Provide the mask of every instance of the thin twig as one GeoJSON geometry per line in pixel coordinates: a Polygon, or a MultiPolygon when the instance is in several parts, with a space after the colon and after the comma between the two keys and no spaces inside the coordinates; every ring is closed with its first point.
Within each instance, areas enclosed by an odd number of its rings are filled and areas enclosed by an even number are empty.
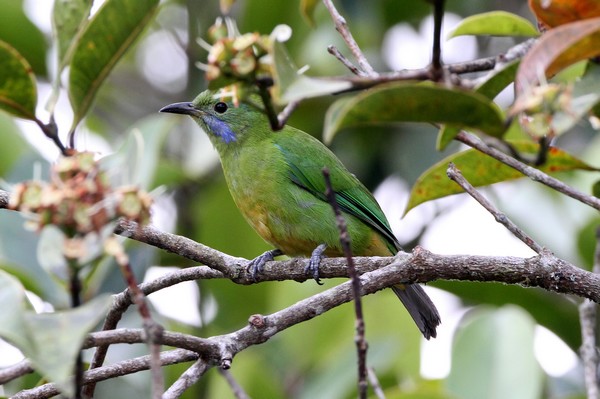
{"type": "Polygon", "coordinates": [[[278,120],[278,124],[280,128],[283,128],[287,122],[287,121],[293,112],[297,107],[300,103],[297,101],[293,101],[289,103],[288,103],[284,109],[279,113],[277,118],[278,120]]]}
{"type": "MultiPolygon", "coordinates": [[[[597,347],[596,340],[597,310],[597,304],[587,299],[579,305],[579,311],[582,339],[582,345],[579,352],[582,360],[584,372],[584,378],[587,395],[587,399],[598,399],[600,391],[598,384],[598,366],[600,360],[597,347]]],[[[600,227],[596,232],[596,247],[594,261],[593,272],[597,274],[600,273],[600,227]]]]}
{"type": "Polygon", "coordinates": [[[599,395],[598,378],[598,363],[599,359],[596,344],[595,336],[597,313],[597,304],[587,299],[579,305],[579,314],[581,327],[582,343],[580,350],[580,356],[582,360],[584,372],[584,378],[587,396],[586,399],[598,399],[599,395]]]}
{"type": "Polygon", "coordinates": [[[349,234],[348,234],[346,222],[342,214],[336,201],[336,195],[331,183],[329,168],[323,168],[322,173],[325,181],[326,189],[326,196],[335,216],[337,226],[339,231],[340,241],[343,251],[348,263],[348,273],[351,279],[354,302],[354,306],[356,321],[356,334],[355,341],[357,349],[358,365],[358,390],[360,399],[366,399],[368,386],[367,381],[367,371],[366,362],[368,345],[365,336],[365,324],[363,315],[361,295],[361,285],[359,275],[357,274],[353,259],[349,234]]]}
{"type": "Polygon", "coordinates": [[[496,221],[504,226],[516,237],[528,246],[534,251],[539,254],[544,253],[544,248],[538,244],[503,213],[499,211],[479,192],[465,179],[460,171],[456,167],[451,161],[447,169],[447,174],[450,179],[454,181],[460,186],[473,198],[486,209],[489,213],[493,215],[496,221]]]}
{"type": "Polygon", "coordinates": [[[350,72],[356,75],[361,76],[361,72],[359,68],[357,67],[341,53],[337,47],[333,45],[330,45],[327,47],[327,51],[342,63],[346,68],[350,70],[350,72]]]}
{"type": "Polygon", "coordinates": [[[128,256],[120,242],[114,236],[106,240],[105,244],[106,252],[113,256],[120,268],[132,297],[133,302],[137,305],[147,336],[147,341],[150,351],[152,383],[152,397],[156,399],[161,399],[164,389],[164,384],[162,371],[160,367],[160,344],[163,328],[157,323],[153,319],[144,294],[140,289],[135,278],[128,256]]]}
{"type": "Polygon", "coordinates": [[[551,188],[583,203],[595,209],[600,210],[600,199],[591,195],[587,195],[548,175],[537,169],[517,160],[512,157],[493,147],[488,145],[480,139],[473,135],[462,131],[455,136],[456,140],[465,144],[519,171],[534,181],[541,183],[551,188]]]}
{"type": "Polygon", "coordinates": [[[219,372],[223,375],[231,389],[236,399],[250,399],[250,396],[246,393],[242,387],[235,379],[229,370],[225,369],[219,369],[219,372]]]}
{"type": "Polygon", "coordinates": [[[69,151],[65,147],[61,141],[58,134],[58,127],[55,122],[53,115],[48,124],[43,123],[42,121],[37,118],[34,119],[34,122],[38,125],[46,137],[52,140],[58,148],[63,156],[69,156],[69,151]]]}
{"type": "Polygon", "coordinates": [[[369,382],[375,394],[378,399],[385,399],[385,394],[374,370],[371,366],[367,369],[368,373],[369,382]]]}
{"type": "MultiPolygon", "coordinates": [[[[69,281],[69,289],[71,301],[71,308],[78,308],[81,304],[81,293],[82,287],[79,272],[80,271],[78,262],[70,258],[66,258],[69,266],[68,269],[70,274],[69,281]]],[[[81,351],[79,351],[75,360],[74,375],[74,392],[75,394],[74,399],[80,399],[82,394],[84,368],[82,355],[81,351]]]]}
{"type": "Polygon", "coordinates": [[[180,397],[185,391],[199,380],[209,368],[208,364],[203,359],[199,359],[183,373],[179,377],[165,392],[162,397],[162,399],[175,399],[180,397]]]}
{"type": "Polygon", "coordinates": [[[257,81],[260,96],[262,100],[264,106],[264,110],[266,115],[268,119],[272,130],[275,131],[282,130],[280,129],[284,126],[280,126],[278,116],[273,105],[272,98],[267,85],[261,83],[257,81]]]}
{"type": "Polygon", "coordinates": [[[331,16],[337,30],[340,34],[348,47],[357,61],[360,68],[360,76],[377,76],[377,74],[360,49],[349,29],[346,21],[336,9],[331,0],[323,0],[323,1],[331,16]]]}

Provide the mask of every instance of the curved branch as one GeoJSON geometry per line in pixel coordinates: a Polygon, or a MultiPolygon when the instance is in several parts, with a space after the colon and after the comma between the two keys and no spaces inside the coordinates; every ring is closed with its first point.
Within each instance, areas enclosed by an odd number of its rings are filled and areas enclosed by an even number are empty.
{"type": "MultiPolygon", "coordinates": [[[[101,368],[88,371],[84,374],[83,383],[86,384],[107,380],[113,378],[150,369],[150,356],[146,355],[116,363],[112,365],[101,368]]],[[[31,389],[24,390],[12,396],[12,399],[40,399],[49,398],[61,394],[57,386],[51,382],[31,389]]],[[[195,353],[190,351],[179,349],[173,350],[161,353],[160,360],[163,366],[197,360],[199,356],[195,353]]]]}
{"type": "Polygon", "coordinates": [[[456,140],[465,144],[493,158],[522,173],[532,180],[543,184],[555,190],[581,202],[595,209],[600,210],[600,199],[594,196],[583,193],[557,179],[550,176],[539,170],[524,163],[489,145],[477,137],[464,131],[460,131],[456,136],[456,140]]]}

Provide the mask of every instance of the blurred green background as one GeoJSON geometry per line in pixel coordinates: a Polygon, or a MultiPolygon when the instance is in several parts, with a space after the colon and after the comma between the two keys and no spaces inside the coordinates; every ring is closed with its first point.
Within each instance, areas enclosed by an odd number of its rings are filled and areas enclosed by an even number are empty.
{"type": "MultiPolygon", "coordinates": [[[[220,14],[218,1],[162,1],[156,20],[116,67],[101,90],[90,115],[78,132],[78,147],[107,155],[119,150],[112,173],[124,182],[140,182],[142,170],[147,190],[160,188],[153,223],[232,255],[252,258],[270,248],[245,223],[229,196],[215,153],[199,129],[187,119],[155,114],[165,104],[190,100],[207,85],[196,62],[205,62],[207,53],[197,42],[220,14]],[[134,130],[144,138],[144,151],[131,142],[134,130]]],[[[582,372],[573,352],[581,345],[576,300],[540,290],[495,284],[437,282],[431,293],[441,312],[443,324],[436,342],[426,344],[390,291],[365,298],[366,329],[369,344],[368,363],[374,369],[388,398],[583,398],[582,372]]],[[[453,145],[442,154],[435,150],[436,129],[425,125],[407,124],[344,131],[331,147],[351,171],[376,193],[407,250],[419,243],[436,252],[532,256],[465,197],[459,196],[421,206],[407,215],[411,223],[400,222],[408,188],[425,169],[460,147],[453,145]]],[[[281,333],[263,345],[247,349],[235,358],[231,372],[251,398],[350,398],[356,396],[355,376],[354,315],[350,305],[344,305],[322,316],[281,333]]],[[[529,234],[560,256],[588,269],[591,265],[598,217],[586,208],[525,180],[486,188],[485,193],[529,234]]],[[[164,313],[156,316],[168,328],[206,337],[242,328],[251,314],[269,314],[343,281],[335,280],[318,287],[315,283],[275,282],[242,287],[227,281],[199,281],[199,300],[174,306],[200,315],[201,325],[185,324],[164,313]]],[[[427,54],[430,42],[420,35],[421,25],[431,12],[429,2],[382,0],[366,2],[346,0],[336,2],[363,51],[379,72],[397,68],[390,59],[414,60],[427,54]],[[391,35],[394,29],[412,33],[404,39],[391,35]],[[411,52],[400,46],[403,39],[413,46],[411,52]]],[[[346,75],[348,71],[325,50],[330,43],[349,55],[322,4],[316,7],[314,28],[301,15],[298,1],[238,0],[230,12],[241,32],[257,31],[267,35],[277,24],[288,24],[294,32],[286,46],[298,65],[310,64],[310,76],[346,75]]],[[[48,79],[56,69],[50,42],[50,1],[0,0],[0,38],[16,47],[31,63],[40,82],[39,115],[51,89],[48,79]]],[[[0,267],[19,276],[26,287],[56,308],[66,307],[67,295],[61,283],[48,276],[43,253],[36,253],[37,236],[24,228],[21,216],[4,210],[0,214],[0,267]]],[[[0,176],[8,189],[14,183],[37,176],[47,176],[48,162],[58,154],[33,123],[14,120],[0,113],[0,176]]],[[[189,267],[193,262],[137,243],[127,243],[140,281],[150,265],[189,267]]],[[[303,102],[288,122],[320,138],[325,111],[336,98],[320,98],[303,102]]],[[[147,372],[99,384],[96,397],[149,397],[147,372]]],[[[449,0],[446,9],[460,17],[500,8],[533,19],[524,0],[480,2],[449,0]]],[[[125,282],[111,261],[101,260],[86,281],[87,298],[102,292],[120,292],[125,282]]],[[[563,137],[561,144],[593,164],[598,158],[598,144],[590,127],[581,125],[563,137]]],[[[503,52],[521,39],[480,38],[463,47],[447,50],[447,57],[459,57],[470,51],[478,58],[503,52]]],[[[233,398],[233,393],[215,368],[183,396],[187,398],[233,398]]],[[[63,138],[72,118],[65,93],[59,101],[57,119],[63,138]]],[[[146,353],[147,349],[143,346],[111,348],[109,362],[146,353]]],[[[588,191],[590,176],[579,173],[560,176],[571,184],[588,191]]],[[[121,326],[141,326],[135,311],[130,311],[121,326]]],[[[31,381],[31,377],[4,386],[6,393],[13,392],[31,381]]],[[[173,381],[187,365],[167,367],[168,381],[173,381]]]]}

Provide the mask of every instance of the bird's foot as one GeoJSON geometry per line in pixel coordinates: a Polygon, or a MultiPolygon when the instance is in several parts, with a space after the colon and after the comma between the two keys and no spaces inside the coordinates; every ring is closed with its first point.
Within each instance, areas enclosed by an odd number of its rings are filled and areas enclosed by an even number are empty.
{"type": "Polygon", "coordinates": [[[319,277],[319,268],[321,261],[325,256],[324,253],[327,247],[326,244],[320,244],[312,253],[308,263],[305,269],[305,273],[311,274],[316,283],[320,285],[323,285],[319,277]]]}
{"type": "Polygon", "coordinates": [[[249,261],[246,267],[246,271],[250,273],[253,280],[256,281],[257,279],[257,275],[262,272],[265,264],[270,261],[273,261],[275,257],[284,254],[280,249],[274,249],[264,252],[264,253],[249,261]]]}

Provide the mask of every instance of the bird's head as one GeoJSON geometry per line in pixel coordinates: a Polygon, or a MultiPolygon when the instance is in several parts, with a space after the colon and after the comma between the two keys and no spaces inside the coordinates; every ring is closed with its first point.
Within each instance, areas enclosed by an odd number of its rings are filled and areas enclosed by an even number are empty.
{"type": "Polygon", "coordinates": [[[171,104],[161,108],[160,112],[190,115],[206,133],[220,154],[229,147],[235,147],[243,143],[250,135],[250,127],[253,127],[252,132],[269,131],[268,122],[257,103],[247,102],[235,104],[231,95],[221,91],[214,91],[206,90],[198,95],[192,102],[183,102],[171,104]],[[262,130],[263,125],[268,128],[262,130]]]}

